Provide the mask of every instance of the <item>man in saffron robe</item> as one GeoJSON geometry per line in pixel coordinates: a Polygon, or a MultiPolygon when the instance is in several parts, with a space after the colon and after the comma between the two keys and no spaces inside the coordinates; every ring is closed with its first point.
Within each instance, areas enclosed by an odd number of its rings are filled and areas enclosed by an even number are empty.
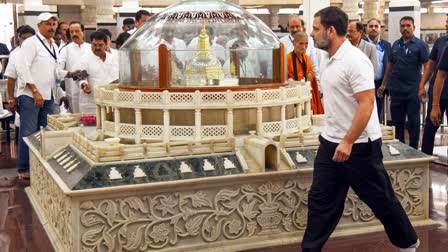
{"type": "Polygon", "coordinates": [[[312,95],[311,108],[314,114],[323,114],[324,110],[322,104],[319,90],[315,73],[314,74],[312,62],[309,56],[305,54],[308,43],[308,37],[306,33],[302,32],[297,32],[294,36],[293,44],[294,46],[294,50],[288,54],[287,58],[288,62],[288,79],[301,80],[310,81],[311,85],[311,91],[312,95]]]}

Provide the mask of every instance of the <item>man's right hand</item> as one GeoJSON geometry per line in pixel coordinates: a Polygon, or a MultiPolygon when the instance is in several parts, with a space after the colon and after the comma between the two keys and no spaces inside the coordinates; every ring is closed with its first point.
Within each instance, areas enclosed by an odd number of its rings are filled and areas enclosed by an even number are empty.
{"type": "Polygon", "coordinates": [[[37,91],[33,92],[33,97],[35,102],[35,106],[39,108],[42,108],[44,103],[44,102],[43,98],[39,92],[39,91],[35,90],[37,91]]]}
{"type": "Polygon", "coordinates": [[[386,87],[384,87],[386,86],[382,84],[378,89],[377,92],[377,96],[380,98],[384,97],[383,96],[384,91],[386,87]]]}
{"type": "Polygon", "coordinates": [[[438,126],[440,125],[441,115],[440,107],[437,105],[433,105],[431,109],[430,118],[430,119],[433,124],[433,125],[438,126]]]}
{"type": "Polygon", "coordinates": [[[16,100],[14,99],[10,100],[8,102],[8,108],[10,111],[10,112],[14,114],[16,110],[16,100]]]}
{"type": "Polygon", "coordinates": [[[424,87],[423,85],[423,87],[419,87],[418,94],[420,102],[421,102],[425,99],[423,98],[426,98],[427,93],[424,87]]]}
{"type": "Polygon", "coordinates": [[[84,83],[81,85],[81,89],[82,89],[84,93],[89,94],[92,92],[90,85],[88,83],[84,83]]]}
{"type": "Polygon", "coordinates": [[[67,72],[67,73],[66,77],[69,78],[73,78],[73,74],[74,75],[82,71],[80,70],[74,70],[76,71],[67,72]]]}

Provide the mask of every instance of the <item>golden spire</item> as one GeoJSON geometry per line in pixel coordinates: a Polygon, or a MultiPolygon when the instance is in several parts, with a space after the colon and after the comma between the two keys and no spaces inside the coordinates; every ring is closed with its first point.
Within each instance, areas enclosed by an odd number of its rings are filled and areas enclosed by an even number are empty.
{"type": "Polygon", "coordinates": [[[199,56],[201,58],[206,58],[209,56],[210,52],[210,44],[209,37],[206,30],[206,24],[204,19],[202,22],[202,27],[201,32],[199,36],[198,43],[198,47],[197,56],[199,56]]]}

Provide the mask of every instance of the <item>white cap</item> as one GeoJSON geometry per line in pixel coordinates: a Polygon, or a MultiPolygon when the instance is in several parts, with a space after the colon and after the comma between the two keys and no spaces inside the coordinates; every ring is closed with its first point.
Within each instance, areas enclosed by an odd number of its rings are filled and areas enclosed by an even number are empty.
{"type": "Polygon", "coordinates": [[[44,21],[48,21],[49,19],[53,18],[57,21],[59,20],[57,16],[48,12],[44,12],[40,14],[39,13],[38,19],[39,23],[44,21]]]}

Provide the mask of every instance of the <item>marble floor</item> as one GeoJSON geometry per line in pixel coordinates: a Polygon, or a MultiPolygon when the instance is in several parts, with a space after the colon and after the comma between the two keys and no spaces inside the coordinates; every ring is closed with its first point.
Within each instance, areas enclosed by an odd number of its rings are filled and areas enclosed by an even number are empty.
{"type": "MultiPolygon", "coordinates": [[[[28,183],[18,180],[14,185],[8,186],[0,186],[0,252],[20,252],[24,251],[41,252],[53,252],[51,244],[31,206],[24,190],[28,183]]],[[[440,227],[430,230],[420,229],[416,230],[422,243],[420,247],[417,251],[422,252],[446,252],[448,247],[448,225],[447,214],[448,202],[447,198],[448,174],[448,168],[445,156],[444,162],[436,163],[431,164],[432,191],[431,210],[431,218],[440,223],[440,227]]],[[[393,252],[399,250],[390,244],[384,232],[371,235],[351,237],[340,239],[331,239],[325,246],[324,251],[333,252],[393,252]]],[[[8,144],[1,142],[0,165],[0,185],[12,181],[4,181],[5,177],[14,177],[17,173],[15,169],[15,165],[17,152],[15,143],[8,144]]],[[[250,252],[278,252],[301,251],[299,242],[298,244],[275,247],[262,249],[250,250],[250,252]]],[[[448,145],[448,138],[439,135],[436,140],[438,146],[448,145]]],[[[446,155],[447,151],[446,148],[438,151],[442,155],[446,155]]],[[[448,128],[444,130],[448,132],[448,128]]]]}

